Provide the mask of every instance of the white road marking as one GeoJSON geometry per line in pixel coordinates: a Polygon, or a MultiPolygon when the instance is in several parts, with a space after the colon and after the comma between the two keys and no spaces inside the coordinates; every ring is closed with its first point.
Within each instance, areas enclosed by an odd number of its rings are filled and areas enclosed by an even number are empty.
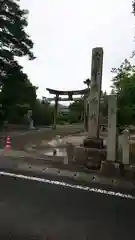
{"type": "Polygon", "coordinates": [[[85,191],[98,193],[112,196],[119,197],[127,199],[135,200],[135,196],[128,194],[126,194],[118,192],[103,190],[99,188],[92,188],[84,186],[72,184],[69,184],[65,182],[55,181],[47,179],[37,177],[33,177],[20,174],[11,173],[7,172],[2,172],[1,170],[0,175],[4,176],[8,176],[21,179],[26,180],[36,181],[38,182],[51,184],[58,185],[71,188],[78,189],[85,191]]]}

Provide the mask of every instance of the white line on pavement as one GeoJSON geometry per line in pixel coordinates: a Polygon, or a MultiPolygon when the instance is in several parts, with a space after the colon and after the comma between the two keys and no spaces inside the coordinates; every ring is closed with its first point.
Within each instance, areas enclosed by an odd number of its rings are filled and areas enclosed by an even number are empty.
{"type": "Polygon", "coordinates": [[[26,180],[36,181],[38,182],[51,184],[58,185],[65,187],[73,188],[75,189],[79,189],[85,191],[98,193],[112,196],[119,197],[127,199],[135,200],[135,197],[129,194],[126,194],[118,192],[103,190],[99,188],[92,188],[84,186],[72,184],[67,184],[69,183],[59,181],[55,181],[47,179],[37,177],[33,177],[20,174],[11,173],[7,172],[2,172],[1,170],[0,175],[5,176],[7,176],[21,179],[26,180]]]}

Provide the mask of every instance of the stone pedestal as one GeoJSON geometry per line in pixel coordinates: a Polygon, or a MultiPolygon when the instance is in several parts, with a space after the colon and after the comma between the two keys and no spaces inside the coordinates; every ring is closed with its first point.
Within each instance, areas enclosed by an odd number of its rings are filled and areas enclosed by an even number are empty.
{"type": "Polygon", "coordinates": [[[95,170],[93,169],[99,170],[101,165],[101,162],[104,161],[105,161],[106,157],[106,149],[90,148],[84,147],[86,148],[79,146],[81,147],[77,146],[76,148],[75,146],[74,153],[74,160],[76,164],[85,166],[86,167],[90,169],[91,169],[95,170]]]}
{"type": "Polygon", "coordinates": [[[98,138],[94,138],[86,137],[88,138],[84,139],[84,147],[87,148],[88,148],[103,149],[104,145],[103,147],[103,139],[98,138]]]}
{"type": "Polygon", "coordinates": [[[86,151],[87,156],[87,160],[85,164],[86,167],[95,170],[93,169],[99,170],[101,166],[101,162],[105,160],[106,158],[106,151],[105,149],[91,148],[87,148],[86,151]]]}

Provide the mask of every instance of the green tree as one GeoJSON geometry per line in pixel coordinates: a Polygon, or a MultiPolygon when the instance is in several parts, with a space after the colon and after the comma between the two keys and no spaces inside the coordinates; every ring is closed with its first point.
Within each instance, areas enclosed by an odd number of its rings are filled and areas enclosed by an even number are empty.
{"type": "Polygon", "coordinates": [[[89,78],[85,80],[84,83],[85,84],[87,85],[87,88],[90,88],[91,80],[89,78]]]}
{"type": "Polygon", "coordinates": [[[10,68],[14,68],[14,64],[15,65],[17,66],[17,62],[15,60],[15,56],[17,57],[21,57],[27,55],[28,55],[30,60],[34,59],[34,56],[32,51],[31,50],[33,47],[33,43],[32,41],[26,32],[25,29],[27,27],[28,23],[27,21],[28,11],[24,10],[21,10],[17,0],[1,0],[0,3],[0,66],[1,64],[0,72],[1,78],[5,76],[10,68]]]}
{"type": "Polygon", "coordinates": [[[26,74],[23,73],[23,69],[19,64],[16,59],[17,57],[28,56],[30,60],[34,60],[34,55],[32,51],[33,46],[33,42],[25,31],[28,24],[27,20],[28,12],[29,11],[20,9],[19,2],[18,0],[1,0],[0,3],[0,67],[0,85],[1,87],[0,100],[2,104],[2,109],[5,115],[5,118],[14,119],[13,115],[26,111],[26,105],[33,109],[36,99],[36,88],[30,82],[26,74]]]}
{"type": "Polygon", "coordinates": [[[82,97],[80,100],[75,101],[71,104],[69,106],[69,120],[71,120],[73,122],[77,122],[81,120],[82,116],[82,115],[84,112],[84,101],[82,97]]]}
{"type": "Polygon", "coordinates": [[[135,66],[131,65],[131,64],[126,58],[125,60],[118,69],[112,69],[112,71],[115,75],[115,76],[112,81],[113,81],[113,85],[112,87],[114,92],[117,94],[118,98],[118,123],[121,124],[135,124],[135,66]]]}
{"type": "Polygon", "coordinates": [[[53,123],[54,107],[55,106],[53,106],[48,102],[47,101],[43,102],[37,99],[34,110],[33,111],[33,115],[34,121],[36,125],[51,125],[53,123]]]}
{"type": "Polygon", "coordinates": [[[135,15],[135,0],[132,1],[133,14],[135,15]]]}
{"type": "Polygon", "coordinates": [[[1,94],[2,98],[1,101],[4,111],[5,119],[11,122],[20,122],[23,117],[23,116],[27,111],[28,109],[32,109],[33,111],[36,101],[36,87],[33,86],[29,80],[28,81],[27,75],[22,72],[20,74],[20,69],[19,71],[17,66],[17,69],[12,72],[10,76],[11,77],[7,77],[2,88],[1,94]]]}

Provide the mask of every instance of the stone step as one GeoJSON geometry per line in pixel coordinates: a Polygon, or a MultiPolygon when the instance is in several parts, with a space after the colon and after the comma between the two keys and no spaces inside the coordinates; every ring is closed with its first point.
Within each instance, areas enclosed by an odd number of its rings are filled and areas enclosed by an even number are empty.
{"type": "Polygon", "coordinates": [[[103,149],[104,147],[103,143],[103,139],[100,138],[96,139],[98,138],[93,139],[95,138],[88,138],[84,139],[84,147],[87,148],[92,148],[103,149]]]}
{"type": "Polygon", "coordinates": [[[94,156],[100,156],[98,155],[102,156],[106,156],[107,152],[106,149],[102,149],[90,148],[86,148],[85,150],[88,155],[89,157],[89,155],[94,156]]]}
{"type": "Polygon", "coordinates": [[[93,151],[97,152],[102,153],[106,152],[106,149],[102,149],[94,148],[84,148],[86,151],[91,152],[95,152],[93,151]]]}

